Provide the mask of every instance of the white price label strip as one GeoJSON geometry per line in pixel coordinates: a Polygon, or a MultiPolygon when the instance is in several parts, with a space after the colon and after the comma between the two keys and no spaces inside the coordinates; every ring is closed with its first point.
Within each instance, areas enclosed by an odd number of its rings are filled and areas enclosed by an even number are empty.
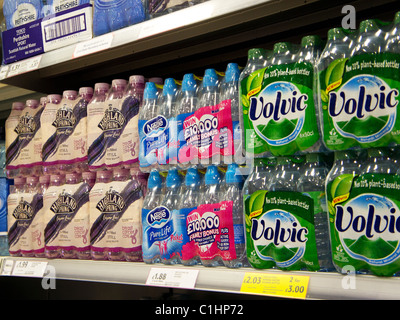
{"type": "Polygon", "coordinates": [[[181,288],[193,289],[195,286],[199,270],[176,269],[164,268],[151,268],[146,283],[148,285],[161,286],[181,288]]]}
{"type": "Polygon", "coordinates": [[[16,261],[15,264],[14,268],[11,275],[16,276],[37,277],[43,277],[45,271],[47,266],[47,262],[39,261],[28,261],[22,260],[20,261],[16,261]]]}
{"type": "Polygon", "coordinates": [[[42,55],[40,55],[35,57],[24,60],[14,63],[10,65],[9,66],[7,77],[10,77],[18,75],[23,73],[32,71],[38,69],[42,58],[42,55]]]}
{"type": "Polygon", "coordinates": [[[113,40],[113,35],[114,34],[110,33],[103,36],[101,36],[94,38],[94,39],[83,42],[77,44],[74,51],[73,58],[77,58],[83,56],[95,53],[110,48],[113,40]]]}

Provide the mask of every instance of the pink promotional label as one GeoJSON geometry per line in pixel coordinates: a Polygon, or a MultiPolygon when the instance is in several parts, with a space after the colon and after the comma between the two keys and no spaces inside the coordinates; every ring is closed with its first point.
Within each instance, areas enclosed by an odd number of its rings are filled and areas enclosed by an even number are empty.
{"type": "Polygon", "coordinates": [[[183,124],[184,136],[187,144],[179,150],[179,156],[180,162],[185,162],[190,161],[197,156],[201,159],[208,159],[216,155],[230,156],[234,154],[233,133],[233,129],[231,111],[231,100],[223,100],[219,105],[202,107],[193,114],[184,120],[183,124]]]}
{"type": "Polygon", "coordinates": [[[187,226],[187,233],[189,238],[189,242],[183,246],[182,251],[183,260],[188,260],[198,255],[202,260],[210,260],[219,255],[224,260],[232,260],[236,259],[236,255],[234,239],[234,232],[232,216],[233,201],[224,201],[216,204],[204,204],[199,206],[188,215],[186,220],[187,226]]]}

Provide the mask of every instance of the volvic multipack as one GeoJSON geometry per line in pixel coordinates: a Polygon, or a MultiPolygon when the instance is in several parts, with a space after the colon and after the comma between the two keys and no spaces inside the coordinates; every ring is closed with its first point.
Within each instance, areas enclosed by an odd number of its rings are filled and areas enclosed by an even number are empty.
{"type": "Polygon", "coordinates": [[[371,148],[359,155],[353,151],[335,151],[335,160],[332,168],[327,178],[326,193],[329,215],[330,232],[333,262],[337,271],[345,273],[352,270],[363,273],[370,273],[381,276],[389,276],[398,275],[400,268],[400,180],[398,164],[398,150],[392,150],[388,148],[371,148]]]}
{"type": "Polygon", "coordinates": [[[241,110],[243,117],[243,141],[244,151],[247,156],[251,154],[257,157],[292,155],[307,152],[320,152],[320,136],[318,127],[314,97],[316,97],[315,64],[321,50],[321,40],[316,36],[307,36],[302,39],[300,47],[287,42],[275,43],[271,57],[267,57],[263,67],[242,78],[240,85],[241,110]]]}
{"type": "Polygon", "coordinates": [[[400,140],[400,119],[397,114],[399,102],[400,78],[399,67],[400,69],[399,32],[400,15],[398,12],[392,25],[378,20],[366,20],[361,22],[358,31],[352,32],[338,28],[329,30],[327,44],[322,54],[318,67],[319,75],[320,117],[323,133],[323,140],[327,148],[331,150],[344,150],[350,148],[366,148],[399,144],[400,140]]]}

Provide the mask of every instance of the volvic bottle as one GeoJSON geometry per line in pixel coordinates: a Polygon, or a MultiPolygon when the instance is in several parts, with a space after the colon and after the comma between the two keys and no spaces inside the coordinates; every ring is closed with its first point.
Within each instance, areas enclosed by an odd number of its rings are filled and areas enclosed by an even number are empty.
{"type": "Polygon", "coordinates": [[[43,172],[46,174],[54,174],[58,173],[58,159],[57,152],[58,148],[56,136],[56,128],[53,124],[62,98],[62,95],[52,94],[47,96],[48,100],[46,107],[42,113],[40,120],[42,131],[42,153],[43,172]]]}
{"type": "Polygon", "coordinates": [[[104,136],[106,133],[98,126],[104,116],[106,108],[105,107],[105,103],[110,87],[109,83],[96,83],[94,89],[94,95],[87,107],[87,133],[88,155],[88,163],[90,171],[95,171],[99,170],[105,166],[106,141],[104,136]]]}
{"type": "Polygon", "coordinates": [[[181,199],[182,183],[181,177],[177,169],[173,168],[168,171],[166,182],[167,192],[162,202],[161,206],[167,209],[170,215],[170,220],[164,226],[170,225],[167,229],[166,235],[169,237],[165,241],[165,248],[161,254],[161,262],[165,264],[176,264],[181,263],[182,251],[183,246],[187,243],[186,228],[186,217],[180,213],[179,207],[179,203],[181,199]]]}
{"type": "Polygon", "coordinates": [[[397,164],[394,158],[392,158],[391,151],[389,148],[381,147],[383,148],[369,148],[367,151],[367,159],[362,164],[360,170],[360,174],[374,173],[387,174],[396,174],[397,170],[399,169],[397,164]]]}
{"type": "Polygon", "coordinates": [[[44,228],[45,250],[45,255],[47,259],[61,258],[61,253],[62,241],[60,241],[61,238],[59,233],[60,229],[60,226],[65,219],[60,219],[58,222],[55,210],[52,207],[57,201],[62,191],[63,186],[65,182],[65,175],[59,174],[52,174],[50,177],[50,182],[49,187],[46,191],[43,198],[44,216],[44,228]]]}
{"type": "Polygon", "coordinates": [[[25,104],[22,102],[13,102],[10,114],[5,123],[6,135],[5,147],[6,149],[6,168],[7,178],[11,179],[19,175],[18,157],[20,150],[20,144],[19,137],[15,129],[18,125],[21,114],[25,107],[25,104]]]}
{"type": "Polygon", "coordinates": [[[129,120],[127,113],[128,109],[124,108],[123,101],[124,94],[127,86],[127,81],[123,79],[113,79],[110,92],[105,103],[105,112],[103,118],[99,124],[104,132],[106,149],[105,160],[106,168],[111,169],[123,166],[123,162],[122,158],[123,150],[121,137],[129,120]]]}
{"type": "Polygon", "coordinates": [[[14,213],[15,209],[17,208],[23,194],[25,192],[26,178],[22,177],[15,177],[14,180],[14,185],[10,187],[10,193],[7,199],[7,205],[8,217],[7,221],[8,241],[9,252],[11,256],[21,256],[21,247],[20,240],[21,236],[26,230],[23,225],[19,226],[19,215],[14,213]]]}
{"type": "Polygon", "coordinates": [[[198,201],[202,198],[200,192],[200,187],[201,179],[196,167],[190,167],[187,171],[185,178],[184,189],[182,198],[179,205],[182,218],[186,220],[186,226],[187,230],[188,242],[182,249],[182,264],[188,266],[195,265],[200,263],[200,259],[197,245],[193,237],[196,232],[195,228],[195,220],[190,219],[189,216],[194,215],[194,218],[196,218],[195,213],[200,201],[198,201]]]}
{"type": "Polygon", "coordinates": [[[159,108],[160,120],[166,122],[164,129],[158,138],[157,159],[158,165],[161,170],[166,171],[170,168],[169,164],[172,158],[177,157],[177,152],[176,145],[177,141],[176,122],[174,115],[176,111],[176,103],[178,92],[178,86],[173,78],[166,78],[164,84],[162,94],[159,100],[159,108]]]}
{"type": "Polygon", "coordinates": [[[252,156],[254,153],[254,143],[251,139],[250,130],[248,131],[249,135],[247,138],[243,123],[243,116],[244,108],[248,106],[248,100],[247,95],[243,92],[247,92],[246,83],[247,78],[255,71],[264,68],[267,64],[268,54],[266,50],[261,48],[256,48],[248,50],[248,59],[246,65],[240,74],[239,79],[239,114],[241,115],[239,118],[239,126],[241,130],[242,152],[244,157],[248,151],[252,156]],[[242,82],[243,84],[244,87],[242,87],[242,82]]]}
{"type": "Polygon", "coordinates": [[[160,242],[152,240],[151,229],[151,224],[152,220],[149,217],[149,213],[155,209],[160,206],[163,200],[162,185],[162,178],[157,170],[152,170],[150,173],[147,186],[148,190],[146,196],[144,200],[142,211],[143,241],[143,261],[146,263],[156,263],[161,261],[161,252],[162,248],[160,242]]]}
{"type": "Polygon", "coordinates": [[[239,116],[240,112],[239,107],[239,82],[240,72],[238,64],[234,63],[229,63],[225,72],[225,75],[221,84],[221,95],[220,100],[222,101],[230,99],[231,108],[232,126],[232,132],[227,134],[231,134],[233,140],[228,147],[223,153],[223,163],[227,165],[233,162],[240,164],[243,163],[245,159],[242,156],[242,142],[241,138],[242,134],[239,122],[239,116]]]}
{"type": "Polygon", "coordinates": [[[228,166],[228,168],[224,179],[224,183],[221,194],[221,201],[232,201],[232,216],[234,240],[234,258],[223,260],[223,264],[227,267],[232,268],[237,268],[247,266],[245,238],[245,234],[243,216],[243,203],[241,195],[244,181],[243,177],[237,164],[233,163],[228,166]]]}
{"type": "Polygon", "coordinates": [[[353,150],[345,150],[343,151],[336,151],[334,154],[334,161],[332,167],[327,176],[325,185],[326,191],[326,197],[329,215],[328,216],[330,228],[330,241],[334,267],[338,272],[342,272],[342,266],[337,263],[336,257],[343,260],[343,250],[342,246],[337,247],[335,240],[335,230],[336,204],[342,194],[348,194],[351,188],[352,179],[360,174],[361,162],[359,159],[359,154],[353,150]],[[333,199],[338,199],[334,201],[333,199]]]}
{"type": "Polygon", "coordinates": [[[179,168],[184,169],[188,169],[192,163],[194,165],[198,164],[197,151],[195,145],[197,142],[197,131],[194,130],[194,126],[189,122],[185,122],[185,120],[189,119],[198,108],[198,99],[197,95],[198,87],[197,81],[194,74],[190,73],[184,75],[182,82],[181,93],[180,97],[178,101],[175,115],[176,119],[176,124],[179,144],[178,149],[178,158],[179,168]]]}
{"type": "Polygon", "coordinates": [[[390,30],[389,30],[385,48],[384,51],[385,52],[399,53],[400,51],[400,11],[395,14],[395,15],[393,23],[390,30]]]}
{"type": "Polygon", "coordinates": [[[6,25],[8,30],[34,21],[42,17],[42,2],[39,0],[5,0],[3,3],[3,13],[6,20],[6,25]]]}
{"type": "Polygon", "coordinates": [[[355,45],[351,53],[351,57],[357,55],[364,53],[382,53],[386,45],[385,40],[385,31],[381,27],[379,20],[368,19],[361,22],[358,32],[358,36],[355,42],[355,45]]]}
{"type": "Polygon", "coordinates": [[[314,209],[313,216],[315,232],[315,238],[320,271],[330,271],[334,269],[332,262],[329,233],[329,227],[328,212],[325,194],[325,183],[328,172],[328,168],[321,157],[321,154],[315,153],[310,153],[306,155],[306,161],[300,172],[301,174],[297,182],[297,189],[305,195],[309,196],[313,199],[314,209]]]}
{"type": "MultiPolygon", "coordinates": [[[[157,88],[154,82],[147,82],[145,87],[143,105],[139,114],[139,137],[140,141],[139,152],[139,162],[141,170],[145,172],[149,172],[153,169],[158,168],[157,161],[157,148],[159,132],[162,128],[159,131],[158,118],[159,110],[157,102],[157,88]]],[[[161,120],[161,128],[163,122],[161,120]]]]}
{"type": "Polygon", "coordinates": [[[140,75],[134,75],[129,77],[129,81],[128,86],[124,95],[123,106],[123,110],[127,109],[127,115],[126,117],[128,122],[121,138],[123,148],[121,149],[122,155],[123,167],[127,169],[139,167],[139,143],[138,124],[140,108],[142,104],[144,87],[145,86],[144,77],[140,75]]]}

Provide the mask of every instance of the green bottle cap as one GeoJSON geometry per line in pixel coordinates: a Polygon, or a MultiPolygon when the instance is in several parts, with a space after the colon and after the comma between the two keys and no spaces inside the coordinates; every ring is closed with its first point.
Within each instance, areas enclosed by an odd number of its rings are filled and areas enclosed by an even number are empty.
{"type": "Polygon", "coordinates": [[[321,47],[322,45],[322,41],[320,37],[316,35],[309,35],[304,37],[303,37],[301,41],[301,46],[306,48],[309,47],[321,47]]]}
{"type": "Polygon", "coordinates": [[[273,50],[274,54],[279,54],[286,53],[291,50],[292,44],[288,42],[277,42],[279,43],[275,43],[274,46],[273,50]]]}
{"type": "Polygon", "coordinates": [[[248,51],[248,59],[257,59],[265,56],[266,52],[266,50],[261,48],[253,48],[248,51]]]}

